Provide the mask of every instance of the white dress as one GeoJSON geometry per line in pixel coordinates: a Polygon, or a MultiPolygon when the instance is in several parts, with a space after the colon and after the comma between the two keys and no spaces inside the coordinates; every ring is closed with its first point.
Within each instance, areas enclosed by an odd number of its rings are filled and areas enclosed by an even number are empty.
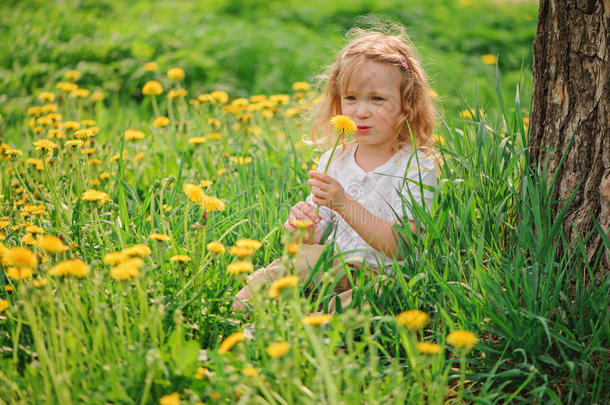
{"type": "MultiPolygon", "coordinates": [[[[434,159],[420,151],[415,155],[411,146],[404,147],[383,164],[369,172],[365,172],[356,162],[354,156],[358,145],[354,143],[344,149],[338,147],[329,166],[327,173],[341,184],[347,194],[357,201],[372,214],[387,221],[394,222],[398,220],[397,215],[403,216],[403,205],[400,193],[410,202],[409,192],[414,197],[415,201],[427,208],[430,206],[437,182],[437,169],[434,159]],[[421,183],[431,187],[425,188],[420,186],[420,175],[421,183]]],[[[363,239],[334,211],[326,207],[320,207],[320,214],[322,218],[318,228],[323,232],[327,226],[336,224],[336,231],[331,233],[336,243],[336,250],[342,252],[347,261],[366,261],[368,265],[378,268],[390,267],[395,260],[376,250],[363,239]]],[[[330,149],[320,157],[317,172],[323,172],[331,152],[330,149]]],[[[414,218],[406,205],[405,214],[408,219],[414,218]]],[[[308,203],[315,205],[312,201],[314,195],[310,194],[307,199],[308,203]]]]}

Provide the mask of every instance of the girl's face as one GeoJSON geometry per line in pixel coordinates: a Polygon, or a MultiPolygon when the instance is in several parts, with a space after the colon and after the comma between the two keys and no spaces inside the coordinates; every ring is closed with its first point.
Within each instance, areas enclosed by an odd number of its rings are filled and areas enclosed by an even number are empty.
{"type": "Polygon", "coordinates": [[[358,125],[358,130],[354,135],[357,143],[368,150],[383,153],[391,153],[393,141],[396,137],[395,128],[402,112],[401,91],[401,72],[399,67],[389,64],[371,61],[365,61],[359,68],[352,73],[345,92],[341,94],[341,113],[350,117],[358,125]]]}

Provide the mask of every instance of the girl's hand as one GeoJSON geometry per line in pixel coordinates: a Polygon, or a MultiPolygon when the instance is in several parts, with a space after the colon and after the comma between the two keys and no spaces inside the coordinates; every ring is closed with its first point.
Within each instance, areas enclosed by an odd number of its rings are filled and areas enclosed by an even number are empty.
{"type": "Polygon", "coordinates": [[[311,227],[317,228],[317,224],[321,221],[321,216],[317,215],[315,207],[311,205],[304,201],[300,201],[294,205],[291,209],[289,217],[284,224],[284,228],[289,231],[295,231],[297,228],[291,223],[295,220],[308,220],[312,221],[313,225],[305,229],[311,229],[311,227]]]}
{"type": "Polygon", "coordinates": [[[346,194],[340,183],[329,175],[319,172],[309,170],[308,175],[313,178],[307,181],[308,185],[312,186],[313,202],[321,206],[327,207],[341,214],[345,208],[346,204],[346,194]]]}

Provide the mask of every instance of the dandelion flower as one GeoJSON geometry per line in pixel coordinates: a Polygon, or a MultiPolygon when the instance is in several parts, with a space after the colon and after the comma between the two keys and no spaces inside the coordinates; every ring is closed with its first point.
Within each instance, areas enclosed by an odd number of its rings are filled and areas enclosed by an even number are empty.
{"type": "Polygon", "coordinates": [[[271,357],[276,358],[280,357],[287,353],[290,349],[290,344],[286,342],[276,342],[267,347],[266,351],[271,357]]]}
{"type": "Polygon", "coordinates": [[[284,289],[296,286],[298,283],[298,277],[293,275],[289,276],[286,276],[279,279],[272,283],[269,289],[268,294],[269,298],[275,298],[279,296],[280,292],[284,289]]]}
{"type": "Polygon", "coordinates": [[[87,201],[105,203],[109,200],[109,196],[104,192],[96,190],[88,190],[82,194],[82,200],[87,201]]]}
{"type": "Polygon", "coordinates": [[[203,367],[199,366],[196,371],[194,378],[200,380],[204,379],[209,370],[203,367]]]}
{"type": "Polygon", "coordinates": [[[95,131],[90,128],[84,128],[86,129],[81,129],[75,132],[74,134],[74,138],[84,140],[92,137],[95,135],[95,131]]]}
{"type": "Polygon", "coordinates": [[[251,248],[249,249],[258,250],[262,245],[262,243],[256,240],[252,239],[240,239],[235,242],[235,246],[242,247],[251,248]]]}
{"type": "Polygon", "coordinates": [[[291,224],[294,226],[299,229],[304,229],[308,228],[313,225],[313,221],[309,220],[300,220],[296,219],[291,222],[291,224]]]}
{"type": "Polygon", "coordinates": [[[299,244],[295,243],[291,243],[286,245],[286,249],[289,255],[293,256],[299,253],[299,248],[300,250],[299,244]]]}
{"type": "Polygon", "coordinates": [[[68,147],[77,148],[84,146],[84,142],[83,141],[78,139],[73,139],[75,140],[70,140],[65,142],[64,146],[68,147]]]}
{"type": "Polygon", "coordinates": [[[130,257],[127,255],[122,251],[120,252],[111,252],[105,255],[103,259],[104,264],[113,266],[118,264],[128,259],[130,257]]]}
{"type": "Polygon", "coordinates": [[[188,183],[183,184],[183,190],[185,194],[192,202],[197,204],[201,204],[206,196],[204,191],[202,190],[201,186],[188,183]]]}
{"type": "Polygon", "coordinates": [[[94,91],[91,96],[91,100],[96,101],[102,101],[104,98],[105,97],[103,93],[99,91],[94,91]]]}
{"type": "Polygon", "coordinates": [[[151,252],[152,254],[150,247],[144,244],[136,244],[136,245],[126,248],[121,251],[124,255],[130,256],[145,257],[150,256],[151,252]]]}
{"type": "Polygon", "coordinates": [[[243,332],[238,332],[229,336],[223,340],[218,351],[221,355],[226,353],[229,351],[238,343],[245,340],[246,338],[243,332]]]}
{"type": "Polygon", "coordinates": [[[244,258],[250,256],[254,253],[255,253],[255,250],[250,247],[246,246],[232,246],[228,249],[230,254],[239,258],[244,258]]]}
{"type": "Polygon", "coordinates": [[[419,353],[432,355],[436,355],[440,353],[441,351],[441,346],[437,344],[428,342],[417,342],[416,347],[416,348],[419,353]]]}
{"type": "Polygon", "coordinates": [[[458,330],[450,333],[447,337],[447,343],[456,348],[456,349],[460,349],[469,350],[477,344],[478,340],[476,336],[473,332],[462,330],[458,330]]]}
{"type": "Polygon", "coordinates": [[[202,202],[202,208],[203,208],[205,212],[210,213],[216,211],[224,211],[225,207],[225,206],[224,202],[220,199],[216,197],[212,196],[205,196],[202,202]]]}
{"type": "Polygon", "coordinates": [[[37,241],[37,246],[41,249],[49,253],[56,254],[62,253],[68,250],[70,248],[62,243],[64,242],[60,238],[56,236],[49,235],[40,237],[37,241]]]}
{"type": "Polygon", "coordinates": [[[344,115],[336,115],[331,119],[331,123],[334,127],[336,131],[342,134],[348,135],[354,133],[357,129],[356,125],[352,119],[344,115]]]}
{"type": "Polygon", "coordinates": [[[227,266],[227,269],[228,273],[234,275],[246,272],[248,273],[253,271],[253,265],[251,262],[247,261],[239,261],[231,264],[227,266]]]}
{"type": "Polygon", "coordinates": [[[200,183],[201,186],[206,188],[213,184],[213,180],[201,180],[200,183]]]}
{"type": "Polygon", "coordinates": [[[164,128],[168,126],[170,122],[170,120],[168,117],[162,116],[158,116],[160,117],[155,118],[152,125],[155,127],[157,127],[164,128]]]}
{"type": "Polygon", "coordinates": [[[408,310],[403,312],[396,316],[397,322],[408,330],[414,332],[418,331],[424,328],[430,319],[427,314],[419,310],[408,310]]]}
{"type": "Polygon", "coordinates": [[[225,248],[223,244],[217,241],[213,241],[211,242],[210,242],[206,245],[207,249],[214,253],[218,254],[222,254],[225,253],[225,248]]]}
{"type": "Polygon", "coordinates": [[[326,314],[314,314],[305,317],[301,319],[301,323],[305,325],[317,326],[320,325],[325,324],[331,321],[332,317],[332,315],[326,314]]]}
{"type": "Polygon", "coordinates": [[[293,83],[292,88],[293,90],[298,91],[306,91],[310,89],[310,85],[306,82],[300,81],[293,83]]]}
{"type": "Polygon", "coordinates": [[[484,54],[486,55],[482,55],[481,58],[482,62],[487,65],[492,65],[496,63],[497,62],[497,58],[495,55],[489,54],[484,54]]]}
{"type": "Polygon", "coordinates": [[[67,276],[71,276],[79,278],[84,278],[89,274],[90,270],[89,266],[86,263],[79,259],[74,259],[70,260],[62,261],[49,270],[49,275],[63,277],[67,276]]]}
{"type": "Polygon", "coordinates": [[[221,104],[226,104],[228,101],[229,97],[227,93],[223,91],[219,90],[216,90],[212,92],[211,91],[210,95],[214,100],[221,104]]]}
{"type": "Polygon", "coordinates": [[[168,242],[166,241],[171,241],[171,237],[167,235],[159,233],[153,233],[148,236],[152,239],[159,241],[168,242]]]}
{"type": "Polygon", "coordinates": [[[36,257],[32,251],[26,248],[22,247],[16,247],[7,250],[3,256],[3,261],[7,263],[7,265],[22,268],[36,268],[38,262],[36,257]]]}
{"type": "Polygon", "coordinates": [[[34,234],[42,234],[44,233],[44,229],[38,226],[34,225],[31,224],[31,225],[26,226],[25,231],[34,234]]]}
{"type": "Polygon", "coordinates": [[[143,87],[142,89],[142,93],[147,96],[154,95],[158,95],[162,94],[163,90],[162,84],[157,81],[153,80],[152,81],[148,81],[143,87]]]}
{"type": "Polygon", "coordinates": [[[26,267],[23,268],[11,267],[6,270],[6,276],[12,279],[16,280],[20,280],[28,278],[32,276],[34,271],[30,268],[26,267]]]}
{"type": "Polygon", "coordinates": [[[110,275],[114,280],[121,281],[130,280],[139,276],[140,274],[139,269],[143,263],[142,259],[136,258],[125,261],[114,267],[110,271],[110,275]]]}
{"type": "Polygon", "coordinates": [[[46,286],[48,283],[47,279],[45,277],[42,277],[32,280],[33,287],[34,286],[38,288],[46,286]]]}
{"type": "Polygon", "coordinates": [[[8,300],[4,299],[0,299],[0,313],[5,312],[8,308],[10,305],[8,300]]]}
{"type": "Polygon", "coordinates": [[[159,398],[159,404],[162,405],[180,405],[180,398],[179,393],[175,392],[172,393],[159,398]]]}
{"type": "Polygon", "coordinates": [[[185,77],[185,73],[183,69],[178,67],[176,67],[168,70],[167,75],[168,78],[175,80],[181,80],[185,77]]]}
{"type": "Polygon", "coordinates": [[[145,138],[145,133],[139,130],[135,129],[127,129],[124,134],[125,140],[129,141],[132,140],[140,140],[145,138]]]}
{"type": "Polygon", "coordinates": [[[201,144],[206,142],[208,138],[201,136],[197,137],[193,137],[189,138],[187,142],[190,144],[201,144]]]}
{"type": "Polygon", "coordinates": [[[187,263],[191,261],[191,259],[189,256],[185,255],[175,255],[170,258],[170,261],[176,262],[187,263]]]}
{"type": "Polygon", "coordinates": [[[42,151],[50,153],[51,152],[56,148],[57,148],[57,144],[47,139],[40,139],[32,143],[35,147],[36,151],[42,151]]]}
{"type": "Polygon", "coordinates": [[[148,71],[154,71],[158,69],[158,64],[155,62],[149,62],[144,65],[144,69],[148,71]]]}
{"type": "Polygon", "coordinates": [[[259,374],[259,370],[253,367],[249,366],[242,369],[242,373],[244,376],[251,377],[255,377],[259,374]]]}

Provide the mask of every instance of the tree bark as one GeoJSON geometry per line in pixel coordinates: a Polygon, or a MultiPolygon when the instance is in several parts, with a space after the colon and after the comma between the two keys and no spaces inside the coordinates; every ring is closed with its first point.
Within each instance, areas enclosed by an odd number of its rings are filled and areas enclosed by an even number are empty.
{"type": "MultiPolygon", "coordinates": [[[[571,244],[579,237],[584,238],[594,230],[593,217],[597,218],[606,236],[610,225],[610,112],[608,105],[610,98],[609,62],[610,28],[610,0],[541,0],[537,32],[534,42],[534,60],[533,67],[534,87],[530,137],[531,150],[530,157],[534,169],[549,159],[549,184],[572,136],[572,144],[558,173],[554,199],[560,202],[554,206],[554,217],[578,186],[576,195],[563,225],[564,234],[571,244]]],[[[608,272],[610,260],[610,250],[604,246],[599,232],[594,232],[593,238],[586,243],[587,254],[590,264],[598,252],[603,249],[600,266],[604,274],[608,272]]]]}

